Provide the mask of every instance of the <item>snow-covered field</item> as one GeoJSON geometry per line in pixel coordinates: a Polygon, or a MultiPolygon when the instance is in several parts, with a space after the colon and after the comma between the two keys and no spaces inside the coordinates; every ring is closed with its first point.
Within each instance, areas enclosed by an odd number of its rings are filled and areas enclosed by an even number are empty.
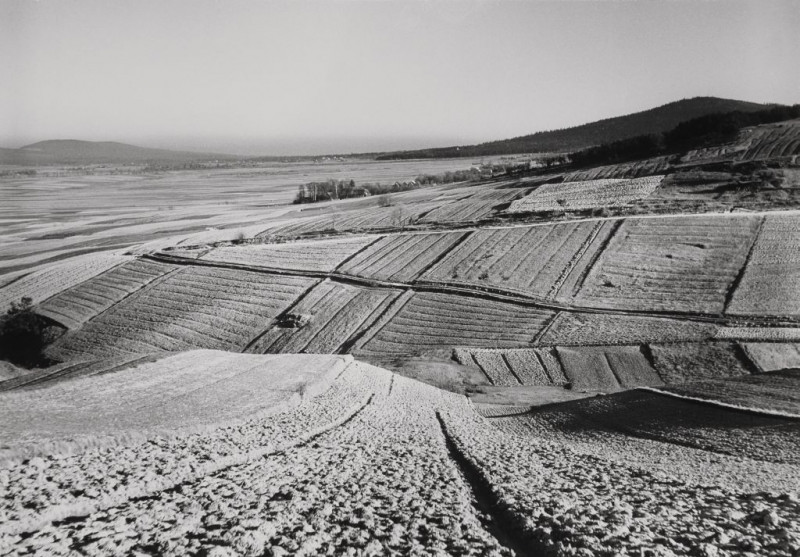
{"type": "MultiPolygon", "coordinates": [[[[0,473],[2,492],[0,549],[12,553],[54,554],[74,550],[85,554],[134,553],[239,555],[286,554],[414,554],[505,555],[551,552],[568,555],[659,554],[693,555],[716,548],[728,552],[754,551],[761,555],[790,555],[798,548],[800,502],[797,492],[795,426],[782,426],[777,418],[762,418],[758,425],[772,436],[759,442],[766,447],[785,438],[784,449],[773,461],[767,451],[754,458],[731,454],[738,439],[722,428],[715,433],[703,424],[725,421],[732,412],[649,393],[666,409],[680,403],[682,419],[677,433],[711,440],[709,447],[685,446],[671,432],[668,414],[647,412],[654,402],[611,398],[605,406],[580,401],[512,418],[482,418],[467,399],[356,361],[340,365],[332,379],[292,407],[275,407],[269,394],[250,393],[253,403],[266,400],[274,412],[238,414],[239,421],[165,433],[144,428],[142,437],[119,437],[114,445],[73,445],[61,452],[57,444],[33,458],[7,461],[0,473]],[[651,441],[613,427],[614,419],[661,434],[651,441]],[[577,431],[569,420],[580,419],[588,411],[591,425],[577,431]]],[[[262,373],[292,377],[301,364],[310,379],[332,374],[331,358],[317,360],[191,353],[163,361],[180,372],[147,380],[157,369],[150,365],[124,370],[100,379],[124,387],[117,397],[105,398],[95,389],[91,404],[68,411],[74,423],[108,411],[126,423],[140,425],[129,415],[136,402],[168,385],[187,385],[178,391],[193,393],[191,381],[206,382],[205,392],[245,394],[262,373]],[[228,373],[224,384],[208,383],[210,372],[193,373],[183,366],[193,361],[214,369],[214,361],[226,368],[239,357],[249,358],[246,373],[228,373]],[[142,396],[127,397],[131,388],[142,396]]],[[[188,423],[212,413],[187,399],[188,423]]],[[[52,403],[26,410],[46,421],[52,403]]],[[[38,393],[43,401],[59,399],[57,386],[38,393]]],[[[229,397],[209,398],[214,408],[224,408],[229,397]]],[[[173,408],[168,394],[156,397],[164,408],[173,408]]]]}

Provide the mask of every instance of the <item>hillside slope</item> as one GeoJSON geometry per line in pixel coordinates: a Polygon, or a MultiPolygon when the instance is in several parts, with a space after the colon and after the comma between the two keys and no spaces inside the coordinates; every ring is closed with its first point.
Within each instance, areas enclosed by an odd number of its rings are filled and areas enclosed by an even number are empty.
{"type": "Polygon", "coordinates": [[[116,438],[114,443],[75,448],[56,444],[36,457],[10,459],[0,465],[5,491],[0,501],[0,553],[27,554],[258,555],[602,555],[740,555],[744,547],[759,547],[759,555],[793,555],[800,507],[796,494],[798,422],[743,413],[645,392],[634,392],[542,407],[515,417],[481,418],[467,399],[357,361],[344,362],[327,387],[278,412],[254,413],[272,374],[291,385],[292,370],[307,368],[308,379],[328,375],[330,358],[291,355],[272,367],[275,357],[188,353],[162,360],[185,364],[209,354],[229,372],[218,387],[211,368],[155,369],[153,364],[19,394],[0,394],[1,407],[23,428],[22,415],[53,424],[52,407],[76,425],[108,424],[113,416],[131,424],[132,413],[158,417],[155,406],[180,419],[180,408],[191,410],[184,420],[191,426],[198,413],[214,416],[199,400],[205,393],[213,408],[234,408],[233,395],[245,392],[250,401],[247,419],[233,424],[210,423],[199,428],[116,438]],[[250,372],[236,374],[224,363],[252,359],[250,372]],[[756,446],[757,456],[743,456],[743,448],[756,446]],[[64,405],[75,396],[89,404],[64,405]],[[21,405],[37,394],[36,404],[21,405]],[[200,398],[191,388],[201,385],[200,398]],[[220,387],[222,399],[211,394],[220,387]]]}
{"type": "Polygon", "coordinates": [[[160,162],[185,162],[197,160],[220,159],[233,159],[238,158],[230,155],[146,148],[117,142],[100,142],[66,139],[68,140],[47,140],[24,146],[18,149],[0,149],[0,164],[10,164],[29,165],[48,164],[137,163],[160,162]]]}
{"type": "Polygon", "coordinates": [[[390,153],[377,157],[381,160],[420,158],[459,157],[482,156],[531,152],[562,152],[576,150],[646,134],[664,133],[682,122],[709,114],[736,111],[750,112],[764,109],[767,105],[735,100],[712,97],[696,97],[689,99],[685,99],[644,111],[598,121],[564,129],[540,132],[515,138],[484,143],[476,145],[427,149],[390,153]]]}

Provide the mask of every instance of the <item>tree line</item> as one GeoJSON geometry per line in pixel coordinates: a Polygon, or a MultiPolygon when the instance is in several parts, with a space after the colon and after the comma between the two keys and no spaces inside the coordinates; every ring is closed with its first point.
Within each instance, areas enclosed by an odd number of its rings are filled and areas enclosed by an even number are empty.
{"type": "Polygon", "coordinates": [[[390,184],[368,183],[357,185],[354,180],[338,180],[330,179],[326,181],[311,182],[300,185],[294,201],[295,204],[310,203],[332,200],[337,200],[386,194],[415,189],[422,185],[414,181],[390,184]]]}
{"type": "Polygon", "coordinates": [[[421,174],[412,180],[387,184],[373,183],[367,183],[357,184],[353,179],[338,180],[332,179],[301,184],[295,197],[294,203],[298,204],[363,197],[377,196],[411,190],[426,186],[459,182],[477,181],[499,175],[510,175],[528,170],[529,163],[508,162],[489,165],[484,165],[463,170],[449,171],[439,174],[421,174]]]}

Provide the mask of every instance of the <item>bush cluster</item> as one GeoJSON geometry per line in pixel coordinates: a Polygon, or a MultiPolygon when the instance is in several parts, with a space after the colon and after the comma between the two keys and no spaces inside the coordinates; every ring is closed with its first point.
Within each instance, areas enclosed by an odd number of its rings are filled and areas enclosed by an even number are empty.
{"type": "Polygon", "coordinates": [[[47,365],[49,362],[43,353],[44,348],[61,333],[61,329],[53,325],[33,311],[32,299],[28,297],[23,297],[20,302],[13,302],[7,312],[0,319],[0,357],[17,365],[29,368],[47,365]]]}
{"type": "Polygon", "coordinates": [[[354,180],[335,180],[331,179],[323,182],[310,182],[299,186],[294,202],[297,204],[371,196],[410,190],[418,188],[421,184],[414,181],[408,182],[389,184],[365,183],[357,186],[354,180]]]}
{"type": "Polygon", "coordinates": [[[410,181],[396,182],[391,184],[365,183],[359,185],[353,180],[337,180],[331,179],[320,182],[310,182],[299,186],[294,202],[298,204],[372,196],[378,196],[416,189],[423,186],[458,182],[475,181],[499,175],[509,175],[523,172],[529,169],[529,164],[512,162],[484,165],[464,170],[450,171],[439,174],[423,174],[410,181]]]}

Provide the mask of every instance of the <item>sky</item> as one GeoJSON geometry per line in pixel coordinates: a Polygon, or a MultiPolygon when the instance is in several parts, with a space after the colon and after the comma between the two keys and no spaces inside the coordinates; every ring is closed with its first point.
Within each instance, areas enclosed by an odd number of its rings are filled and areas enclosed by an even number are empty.
{"type": "Polygon", "coordinates": [[[383,150],[475,143],[569,126],[646,109],[684,98],[708,95],[759,102],[800,103],[800,2],[793,0],[490,1],[480,0],[374,1],[162,0],[0,0],[0,147],[16,147],[44,139],[116,140],[148,146],[249,154],[303,154],[383,150]]]}

